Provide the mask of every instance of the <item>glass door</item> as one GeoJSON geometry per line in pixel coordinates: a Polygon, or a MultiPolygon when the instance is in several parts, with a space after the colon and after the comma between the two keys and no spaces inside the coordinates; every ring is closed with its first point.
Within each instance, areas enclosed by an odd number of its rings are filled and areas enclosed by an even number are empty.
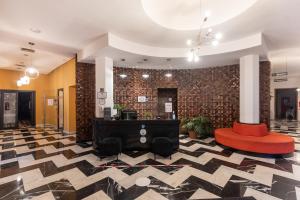
{"type": "Polygon", "coordinates": [[[3,112],[2,119],[2,128],[6,129],[9,128],[16,128],[18,124],[17,115],[17,103],[18,97],[17,92],[4,91],[3,93],[2,91],[2,114],[3,112]]]}

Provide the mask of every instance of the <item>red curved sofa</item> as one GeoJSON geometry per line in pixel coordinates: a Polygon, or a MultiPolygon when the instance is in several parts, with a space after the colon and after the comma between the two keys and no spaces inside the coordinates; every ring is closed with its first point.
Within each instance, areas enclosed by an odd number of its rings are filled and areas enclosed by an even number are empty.
{"type": "Polygon", "coordinates": [[[255,125],[249,124],[245,124],[234,122],[233,128],[223,128],[215,130],[215,136],[216,142],[235,149],[241,150],[258,153],[273,154],[286,154],[294,152],[295,147],[293,138],[289,136],[274,132],[268,132],[267,126],[264,124],[259,124],[255,125]]]}

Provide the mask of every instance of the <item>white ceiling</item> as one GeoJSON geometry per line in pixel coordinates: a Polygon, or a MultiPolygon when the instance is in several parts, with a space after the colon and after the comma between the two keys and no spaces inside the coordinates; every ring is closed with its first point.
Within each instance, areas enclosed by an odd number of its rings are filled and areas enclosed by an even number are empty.
{"type": "MultiPolygon", "coordinates": [[[[63,60],[72,57],[86,46],[105,33],[110,32],[126,40],[150,46],[171,48],[176,47],[184,47],[187,39],[196,37],[197,30],[188,30],[180,31],[169,28],[168,24],[162,27],[159,22],[153,20],[153,16],[149,18],[149,10],[145,13],[142,0],[61,0],[57,2],[52,0],[28,0],[24,1],[14,0],[0,0],[0,52],[5,52],[0,55],[0,67],[15,69],[14,63],[23,62],[22,54],[18,49],[23,46],[29,41],[34,41],[36,44],[35,48],[40,62],[33,61],[41,71],[48,72],[55,68],[56,63],[62,64],[63,60]],[[30,30],[35,29],[42,31],[38,34],[30,30]]],[[[297,21],[300,16],[299,10],[300,6],[300,0],[261,0],[257,1],[251,0],[236,1],[232,0],[204,0],[211,5],[203,10],[212,10],[211,25],[214,30],[223,32],[224,37],[222,43],[240,39],[259,32],[263,33],[270,53],[279,52],[276,56],[272,55],[272,59],[276,62],[275,57],[286,57],[290,55],[290,49],[297,49],[300,45],[300,25],[297,21]],[[228,5],[220,7],[221,3],[226,1],[228,5]]],[[[181,6],[176,8],[171,4],[170,16],[178,16],[178,12],[185,14],[186,10],[181,6]]],[[[154,5],[161,1],[162,7],[175,0],[152,0],[154,5]]],[[[228,55],[214,55],[214,60],[222,61],[228,55]]],[[[189,4],[188,8],[191,13],[197,12],[198,7],[189,4]]],[[[204,62],[199,65],[214,65],[214,62],[204,62]]],[[[238,60],[238,54],[234,54],[230,59],[238,60]]],[[[132,56],[127,54],[120,51],[121,56],[132,56]]],[[[180,5],[180,0],[176,0],[175,5],[180,5]]]]}

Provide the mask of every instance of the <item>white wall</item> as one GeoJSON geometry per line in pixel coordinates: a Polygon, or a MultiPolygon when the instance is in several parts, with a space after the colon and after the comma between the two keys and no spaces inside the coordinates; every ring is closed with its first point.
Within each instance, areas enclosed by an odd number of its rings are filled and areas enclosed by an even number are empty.
{"type": "MultiPolygon", "coordinates": [[[[271,77],[271,104],[270,102],[271,108],[271,120],[275,119],[275,89],[284,88],[300,88],[300,75],[296,76],[289,76],[287,82],[273,82],[273,80],[271,77]]],[[[300,111],[298,108],[298,121],[300,121],[300,111]]],[[[300,92],[298,92],[298,102],[300,99],[300,92]]]]}

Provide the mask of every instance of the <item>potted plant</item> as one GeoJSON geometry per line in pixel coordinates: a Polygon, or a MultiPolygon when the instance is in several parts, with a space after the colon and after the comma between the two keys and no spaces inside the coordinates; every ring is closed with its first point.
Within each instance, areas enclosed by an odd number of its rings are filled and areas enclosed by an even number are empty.
{"type": "Polygon", "coordinates": [[[184,134],[187,135],[188,133],[188,131],[185,125],[191,120],[187,118],[184,118],[180,120],[180,132],[179,130],[180,134],[184,134]]]}
{"type": "Polygon", "coordinates": [[[209,119],[205,117],[199,116],[200,117],[196,117],[189,120],[186,120],[186,122],[183,126],[183,128],[187,130],[191,139],[196,139],[197,137],[201,138],[205,138],[209,136],[212,132],[213,130],[212,125],[209,120],[209,119]]]}
{"type": "Polygon", "coordinates": [[[121,111],[125,109],[125,106],[121,104],[114,104],[113,110],[114,109],[118,110],[117,111],[117,117],[120,118],[121,116],[121,111]]]}
{"type": "Polygon", "coordinates": [[[197,135],[194,129],[194,123],[195,125],[194,121],[194,117],[193,119],[185,119],[185,121],[182,127],[183,127],[183,129],[187,130],[190,138],[192,139],[196,139],[197,137],[197,135]]]}
{"type": "Polygon", "coordinates": [[[148,120],[152,119],[153,117],[151,112],[150,111],[146,111],[145,113],[144,111],[144,118],[148,120]]]}
{"type": "Polygon", "coordinates": [[[212,124],[211,123],[209,119],[205,117],[201,116],[200,116],[193,119],[193,129],[196,133],[199,138],[206,138],[212,134],[213,130],[212,124]]]}

